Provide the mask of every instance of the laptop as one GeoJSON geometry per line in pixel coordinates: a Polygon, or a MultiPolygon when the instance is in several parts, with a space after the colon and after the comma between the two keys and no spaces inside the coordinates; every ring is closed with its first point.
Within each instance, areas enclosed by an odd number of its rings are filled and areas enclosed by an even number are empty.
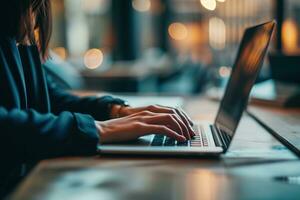
{"type": "Polygon", "coordinates": [[[267,107],[250,107],[249,112],[248,112],[254,119],[283,144],[290,150],[295,153],[300,158],[300,109],[279,109],[267,107]]]}
{"type": "Polygon", "coordinates": [[[162,135],[154,134],[142,137],[135,141],[127,143],[100,145],[98,148],[101,154],[110,154],[158,155],[186,155],[209,156],[217,156],[226,153],[235,134],[238,125],[243,113],[247,106],[249,95],[261,68],[268,48],[275,25],[274,21],[265,23],[246,29],[240,45],[236,60],[233,66],[232,73],[225,92],[220,104],[218,113],[214,123],[200,122],[195,123],[194,127],[196,135],[193,139],[183,143],[180,143],[171,138],[162,135]]]}

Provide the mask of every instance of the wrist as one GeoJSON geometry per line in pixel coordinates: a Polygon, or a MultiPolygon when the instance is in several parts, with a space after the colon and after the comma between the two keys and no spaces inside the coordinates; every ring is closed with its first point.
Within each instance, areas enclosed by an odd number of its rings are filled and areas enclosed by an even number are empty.
{"type": "Polygon", "coordinates": [[[106,139],[105,124],[98,121],[95,121],[95,124],[98,131],[99,139],[100,137],[99,144],[101,144],[105,143],[106,139]]]}
{"type": "Polygon", "coordinates": [[[120,108],[121,110],[122,106],[117,104],[115,104],[111,106],[110,118],[113,119],[120,117],[119,116],[120,108]]]}
{"type": "Polygon", "coordinates": [[[101,126],[97,121],[93,122],[95,123],[96,128],[98,132],[99,137],[100,139],[98,143],[100,144],[101,142],[101,136],[103,131],[101,126]]]}
{"type": "Polygon", "coordinates": [[[127,116],[130,114],[130,107],[127,105],[121,105],[115,104],[111,106],[110,118],[113,119],[114,119],[127,116]]]}

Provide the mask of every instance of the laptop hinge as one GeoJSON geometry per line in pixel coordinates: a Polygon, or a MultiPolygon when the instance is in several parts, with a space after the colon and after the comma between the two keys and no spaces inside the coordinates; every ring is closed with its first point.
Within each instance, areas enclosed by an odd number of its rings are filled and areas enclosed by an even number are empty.
{"type": "Polygon", "coordinates": [[[221,130],[217,127],[216,126],[217,132],[220,137],[224,142],[226,149],[229,148],[230,143],[232,139],[232,137],[224,131],[221,130]]]}
{"type": "Polygon", "coordinates": [[[225,141],[224,141],[221,139],[219,131],[218,131],[214,125],[210,125],[211,130],[212,132],[213,138],[215,142],[216,146],[223,147],[225,146],[225,141]]]}

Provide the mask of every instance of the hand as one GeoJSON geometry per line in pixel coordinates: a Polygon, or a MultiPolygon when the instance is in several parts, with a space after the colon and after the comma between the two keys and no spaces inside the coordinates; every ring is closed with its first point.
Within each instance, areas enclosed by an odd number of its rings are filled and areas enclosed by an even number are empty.
{"type": "Polygon", "coordinates": [[[96,125],[100,133],[100,143],[108,143],[121,142],[133,140],[143,136],[155,133],[156,134],[162,134],[175,139],[180,142],[183,142],[192,137],[194,133],[187,130],[186,126],[178,116],[177,114],[160,113],[156,113],[148,111],[142,111],[130,115],[125,117],[110,120],[101,122],[96,122],[96,125]]]}
{"type": "Polygon", "coordinates": [[[176,118],[177,116],[179,122],[183,127],[184,136],[188,139],[192,139],[190,138],[195,135],[195,133],[192,127],[193,126],[193,122],[192,121],[187,115],[184,111],[178,108],[167,107],[163,106],[155,105],[149,105],[151,106],[132,108],[134,107],[123,107],[120,109],[119,110],[119,116],[123,117],[126,116],[127,116],[144,111],[148,111],[159,114],[169,114],[176,115],[176,118]]]}

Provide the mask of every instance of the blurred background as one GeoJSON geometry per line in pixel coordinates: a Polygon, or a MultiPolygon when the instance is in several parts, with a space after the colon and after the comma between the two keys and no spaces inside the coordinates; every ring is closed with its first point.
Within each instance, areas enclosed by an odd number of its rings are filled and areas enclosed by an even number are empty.
{"type": "MultiPolygon", "coordinates": [[[[197,95],[212,87],[218,87],[223,88],[230,74],[241,38],[246,27],[271,20],[276,18],[278,27],[270,49],[270,54],[266,61],[258,81],[262,81],[272,78],[286,79],[286,77],[277,77],[272,71],[270,59],[280,57],[296,59],[296,64],[299,69],[300,41],[300,0],[177,0],[53,0],[54,30],[51,42],[51,58],[46,64],[49,74],[53,76],[61,86],[70,89],[82,89],[113,92],[126,92],[142,94],[148,93],[186,95],[197,95]]],[[[279,66],[280,70],[285,70],[288,66],[279,66]]],[[[296,83],[299,79],[299,72],[295,78],[296,83]]]]}

